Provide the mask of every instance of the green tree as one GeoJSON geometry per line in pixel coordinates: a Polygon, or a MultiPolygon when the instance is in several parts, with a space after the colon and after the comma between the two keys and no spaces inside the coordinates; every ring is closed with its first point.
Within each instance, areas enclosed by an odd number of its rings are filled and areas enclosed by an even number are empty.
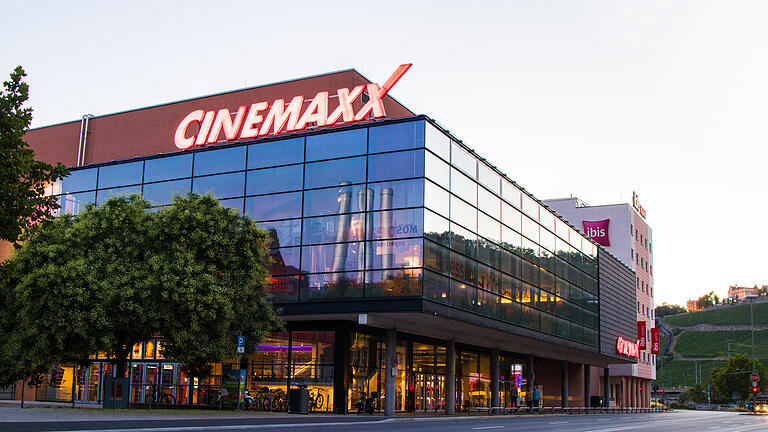
{"type": "Polygon", "coordinates": [[[163,354],[180,362],[191,376],[204,377],[210,373],[209,363],[229,360],[235,351],[234,334],[239,331],[255,344],[269,331],[282,325],[262,289],[269,266],[267,234],[248,219],[221,205],[213,197],[193,195],[174,198],[172,205],[157,212],[149,211],[149,204],[138,196],[112,198],[99,207],[92,206],[78,216],[63,216],[44,224],[7,264],[0,316],[9,313],[13,317],[0,321],[0,355],[9,361],[0,362],[0,386],[24,376],[38,375],[58,363],[86,362],[89,355],[103,351],[114,356],[119,374],[124,374],[127,356],[134,344],[158,336],[164,337],[163,354]]]}
{"type": "Polygon", "coordinates": [[[35,159],[35,152],[24,142],[23,138],[30,125],[32,118],[32,108],[22,106],[28,99],[29,86],[21,79],[27,75],[20,65],[10,74],[10,80],[3,83],[3,89],[0,93],[0,240],[8,241],[17,245],[27,236],[32,227],[40,222],[51,218],[52,211],[59,207],[56,197],[44,196],[46,186],[68,174],[66,168],[60,163],[53,165],[35,159]]]}
{"type": "Polygon", "coordinates": [[[672,315],[677,314],[684,313],[687,311],[684,307],[674,304],[663,303],[655,308],[655,314],[656,318],[661,318],[668,315],[672,315]]]}
{"type": "Polygon", "coordinates": [[[688,388],[680,394],[680,402],[685,403],[685,402],[706,403],[708,400],[707,393],[705,384],[698,383],[693,386],[686,387],[688,388]]]}
{"type": "Polygon", "coordinates": [[[697,306],[702,309],[715,305],[718,300],[717,296],[712,291],[705,295],[698,298],[696,302],[697,306]]]}
{"type": "MultiPolygon", "coordinates": [[[[727,399],[731,399],[732,393],[737,393],[741,400],[746,400],[749,396],[751,392],[751,387],[750,374],[753,372],[752,361],[746,354],[737,353],[730,356],[726,367],[714,369],[711,373],[711,383],[720,398],[727,399]]],[[[763,390],[768,382],[766,375],[766,370],[760,362],[756,360],[754,371],[757,371],[760,376],[758,387],[763,390]]]]}

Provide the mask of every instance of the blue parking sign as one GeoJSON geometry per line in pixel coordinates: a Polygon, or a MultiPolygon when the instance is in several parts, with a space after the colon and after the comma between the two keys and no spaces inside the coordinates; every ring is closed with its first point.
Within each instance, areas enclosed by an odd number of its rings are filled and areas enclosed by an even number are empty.
{"type": "Polygon", "coordinates": [[[244,353],[245,339],[245,337],[243,336],[237,336],[237,352],[240,353],[244,353]]]}

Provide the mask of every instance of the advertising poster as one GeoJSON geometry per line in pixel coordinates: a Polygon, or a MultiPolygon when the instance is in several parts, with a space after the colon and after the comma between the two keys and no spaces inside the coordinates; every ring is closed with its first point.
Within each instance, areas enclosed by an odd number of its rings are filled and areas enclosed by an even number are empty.
{"type": "Polygon", "coordinates": [[[222,368],[222,403],[231,403],[236,404],[238,395],[240,395],[245,385],[246,371],[242,369],[238,370],[227,368],[222,368]],[[238,389],[238,381],[240,386],[238,389]],[[239,376],[239,382],[238,379],[238,374],[239,376]]]}

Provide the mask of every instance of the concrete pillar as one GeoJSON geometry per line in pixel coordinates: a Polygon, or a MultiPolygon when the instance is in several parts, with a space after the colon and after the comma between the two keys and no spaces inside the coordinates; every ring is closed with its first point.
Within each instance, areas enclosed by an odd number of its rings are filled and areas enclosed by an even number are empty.
{"type": "Polygon", "coordinates": [[[455,402],[456,392],[456,379],[455,375],[456,365],[456,356],[455,341],[451,340],[446,342],[446,405],[445,409],[447,414],[455,414],[456,400],[455,402]]]}
{"type": "Polygon", "coordinates": [[[397,369],[395,365],[396,357],[396,333],[395,329],[386,329],[386,347],[385,392],[385,416],[393,416],[395,412],[396,392],[396,388],[395,384],[397,369]]]}
{"type": "Polygon", "coordinates": [[[607,366],[604,370],[604,381],[603,385],[604,401],[604,407],[610,407],[610,370],[607,366]]]}
{"type": "Polygon", "coordinates": [[[534,362],[535,358],[532,354],[528,356],[527,364],[528,368],[528,391],[532,392],[534,388],[535,384],[535,379],[534,362]]]}
{"type": "Polygon", "coordinates": [[[499,349],[493,348],[490,353],[490,360],[491,388],[491,404],[490,408],[500,407],[499,380],[499,349]]]}
{"type": "Polygon", "coordinates": [[[350,333],[348,329],[341,329],[335,331],[335,345],[334,349],[335,353],[333,401],[334,407],[334,413],[339,414],[346,414],[348,401],[347,388],[349,380],[349,345],[350,333]]]}
{"type": "Polygon", "coordinates": [[[584,406],[590,407],[591,391],[591,367],[589,364],[585,364],[584,367],[584,406]]]}
{"type": "Polygon", "coordinates": [[[561,363],[561,407],[568,407],[568,360],[562,360],[561,363]]]}

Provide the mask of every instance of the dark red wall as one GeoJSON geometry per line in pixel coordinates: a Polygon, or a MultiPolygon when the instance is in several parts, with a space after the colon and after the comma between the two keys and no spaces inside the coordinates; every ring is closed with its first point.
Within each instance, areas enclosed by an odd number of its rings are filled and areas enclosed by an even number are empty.
{"type": "MultiPolygon", "coordinates": [[[[329,91],[332,96],[338,88],[350,88],[370,82],[355,70],[348,70],[318,76],[220,94],[92,118],[89,123],[85,164],[97,163],[148,155],[178,151],[173,142],[173,137],[177,127],[183,118],[193,110],[202,109],[207,111],[225,108],[236,111],[239,106],[265,101],[271,104],[275,99],[284,98],[287,104],[294,96],[302,95],[307,99],[314,97],[318,91],[329,91]]],[[[36,151],[37,158],[50,162],[61,162],[68,166],[75,166],[77,157],[80,127],[80,119],[72,122],[29,130],[25,137],[26,142],[36,151]]],[[[384,104],[388,119],[411,116],[412,112],[389,96],[385,96],[384,104]]],[[[329,104],[329,113],[339,104],[333,97],[329,104]]],[[[355,105],[356,110],[363,104],[358,100],[355,105]]]]}

